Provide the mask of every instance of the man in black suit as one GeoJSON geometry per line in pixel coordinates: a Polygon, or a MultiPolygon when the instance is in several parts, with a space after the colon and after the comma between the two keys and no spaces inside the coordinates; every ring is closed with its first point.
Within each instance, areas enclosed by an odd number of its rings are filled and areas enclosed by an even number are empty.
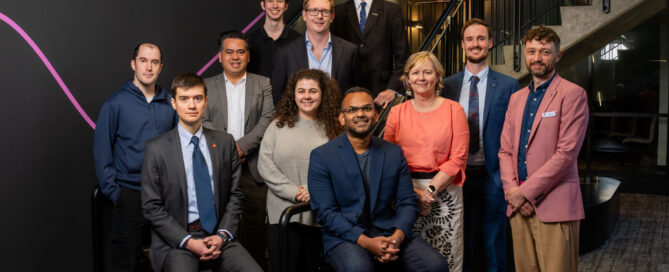
{"type": "Polygon", "coordinates": [[[180,118],[177,128],[147,142],[141,178],[142,190],[141,195],[143,214],[152,225],[152,239],[149,257],[154,271],[198,271],[201,266],[220,271],[263,271],[244,248],[235,241],[241,210],[242,193],[239,184],[241,169],[235,141],[230,134],[202,128],[202,119],[207,103],[206,87],[203,79],[193,73],[184,73],[174,79],[171,89],[171,103],[180,118]]]}
{"type": "Polygon", "coordinates": [[[360,78],[360,85],[370,90],[375,96],[375,104],[385,107],[402,88],[399,78],[403,73],[404,66],[410,53],[404,24],[401,9],[397,4],[382,0],[350,0],[335,7],[336,16],[332,24],[332,34],[358,45],[361,65],[360,78]]]}
{"type": "Polygon", "coordinates": [[[357,46],[331,34],[329,28],[334,16],[334,0],[306,0],[303,5],[302,17],[306,24],[306,31],[305,35],[282,47],[278,50],[271,79],[273,100],[275,104],[280,100],[289,77],[300,69],[320,69],[327,73],[336,80],[342,92],[357,84],[358,78],[359,56],[357,46]]]}

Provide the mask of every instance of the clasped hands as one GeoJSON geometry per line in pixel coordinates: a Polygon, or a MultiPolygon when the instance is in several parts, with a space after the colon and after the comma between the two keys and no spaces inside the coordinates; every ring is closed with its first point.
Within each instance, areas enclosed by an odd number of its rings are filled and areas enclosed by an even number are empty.
{"type": "Polygon", "coordinates": [[[221,253],[221,248],[225,242],[217,235],[211,235],[203,239],[199,239],[189,238],[185,243],[184,247],[198,257],[202,261],[207,261],[214,260],[219,258],[221,253]]]}
{"type": "Polygon", "coordinates": [[[534,212],[534,208],[526,198],[525,198],[520,190],[520,187],[516,187],[506,192],[505,193],[505,199],[509,204],[512,208],[514,213],[519,212],[522,216],[526,217],[531,216],[534,212]]]}
{"type": "Polygon", "coordinates": [[[398,255],[400,251],[399,247],[404,239],[405,238],[404,234],[400,229],[396,229],[392,236],[380,236],[372,238],[369,237],[364,234],[361,234],[356,243],[368,251],[373,255],[375,259],[381,263],[387,263],[392,262],[398,259],[398,255]]]}

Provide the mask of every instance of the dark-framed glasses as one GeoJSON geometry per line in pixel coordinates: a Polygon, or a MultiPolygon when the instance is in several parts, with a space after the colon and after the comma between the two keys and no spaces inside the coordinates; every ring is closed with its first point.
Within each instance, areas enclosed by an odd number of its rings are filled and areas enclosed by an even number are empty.
{"type": "Polygon", "coordinates": [[[374,108],[373,106],[368,104],[361,107],[356,107],[352,106],[344,109],[341,111],[343,112],[350,115],[358,113],[359,111],[363,111],[361,112],[365,113],[373,112],[374,108]]]}
{"type": "Polygon", "coordinates": [[[324,17],[328,17],[332,15],[332,10],[328,9],[319,9],[311,8],[305,10],[309,16],[317,16],[319,12],[324,17]]]}

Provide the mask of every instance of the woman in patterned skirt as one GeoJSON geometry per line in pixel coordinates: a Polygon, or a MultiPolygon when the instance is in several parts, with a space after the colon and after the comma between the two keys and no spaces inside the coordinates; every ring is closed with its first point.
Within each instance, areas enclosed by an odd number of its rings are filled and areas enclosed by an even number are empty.
{"type": "Polygon", "coordinates": [[[450,271],[461,271],[463,250],[462,203],[462,187],[465,177],[469,137],[469,130],[464,110],[457,102],[443,98],[438,95],[443,86],[441,80],[444,74],[443,68],[435,56],[428,52],[419,52],[412,55],[407,61],[402,79],[406,84],[407,94],[414,98],[392,108],[386,123],[384,139],[400,145],[412,173],[414,189],[418,196],[421,216],[415,221],[414,230],[447,258],[450,271]]]}

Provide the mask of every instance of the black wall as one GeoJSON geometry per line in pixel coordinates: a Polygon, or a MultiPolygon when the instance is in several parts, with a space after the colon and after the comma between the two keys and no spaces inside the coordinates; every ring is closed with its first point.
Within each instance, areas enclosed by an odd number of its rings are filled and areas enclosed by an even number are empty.
{"type": "MultiPolygon", "coordinates": [[[[93,271],[93,255],[91,217],[91,193],[96,185],[92,154],[93,130],[77,112],[57,83],[33,50],[7,23],[0,21],[0,238],[0,271],[93,271]]],[[[96,122],[101,104],[127,80],[132,77],[130,62],[132,50],[139,41],[153,41],[161,47],[164,57],[164,67],[158,81],[161,86],[168,87],[173,77],[179,73],[187,71],[198,72],[217,52],[217,37],[220,32],[233,29],[241,30],[261,12],[258,1],[223,0],[215,1],[190,1],[124,0],[106,1],[72,0],[60,1],[0,0],[0,12],[12,19],[28,33],[44,53],[87,114],[96,122]]],[[[217,62],[202,76],[210,76],[221,72],[221,66],[217,62]]],[[[291,1],[290,14],[294,13],[302,1],[291,1]]]]}

